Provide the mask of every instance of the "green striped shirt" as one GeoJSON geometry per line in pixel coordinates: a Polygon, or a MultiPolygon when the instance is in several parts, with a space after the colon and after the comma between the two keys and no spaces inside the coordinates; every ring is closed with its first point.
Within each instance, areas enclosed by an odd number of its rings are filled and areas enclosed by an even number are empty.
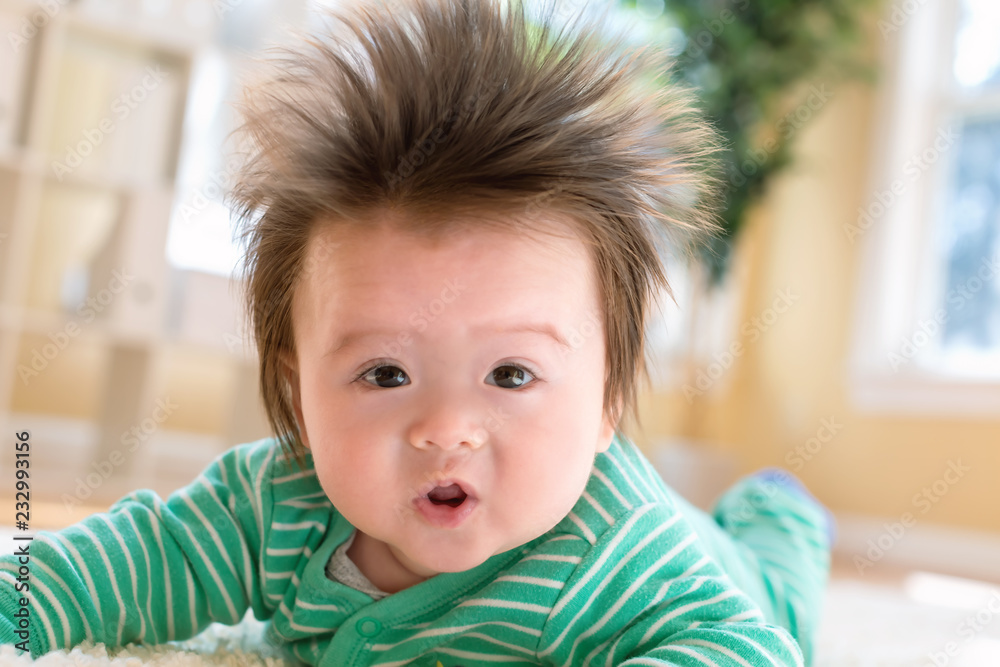
{"type": "MultiPolygon", "coordinates": [[[[273,438],[240,445],[219,456],[195,481],[164,500],[150,490],[134,491],[109,509],[59,532],[40,532],[30,544],[31,654],[36,656],[88,640],[116,647],[131,642],[155,643],[192,637],[213,621],[235,625],[250,608],[257,619],[269,619],[267,638],[310,665],[452,666],[484,665],[658,665],[781,666],[802,664],[802,652],[789,631],[774,624],[776,598],[749,553],[726,545],[718,525],[671,493],[636,446],[619,434],[606,452],[598,455],[586,489],[572,511],[550,531],[527,544],[494,556],[470,571],[440,574],[378,601],[325,575],[326,566],[336,548],[355,531],[330,503],[319,484],[309,456],[305,470],[284,457],[273,438]]],[[[10,555],[0,557],[0,643],[18,642],[13,614],[22,595],[14,590],[19,563],[10,555]]]]}

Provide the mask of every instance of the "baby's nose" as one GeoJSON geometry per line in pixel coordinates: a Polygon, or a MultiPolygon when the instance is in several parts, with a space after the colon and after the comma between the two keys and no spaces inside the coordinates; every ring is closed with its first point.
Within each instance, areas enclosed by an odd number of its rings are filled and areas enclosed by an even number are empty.
{"type": "Polygon", "coordinates": [[[493,405],[475,392],[474,388],[460,381],[451,382],[443,381],[427,384],[412,406],[408,437],[411,444],[422,449],[433,447],[443,451],[451,451],[463,447],[472,450],[479,449],[490,440],[489,419],[493,405]]]}
{"type": "Polygon", "coordinates": [[[438,448],[444,451],[453,451],[464,447],[470,450],[476,450],[482,447],[486,442],[488,435],[485,429],[479,428],[467,437],[457,437],[440,436],[430,439],[418,439],[412,442],[417,447],[423,449],[438,448]]]}

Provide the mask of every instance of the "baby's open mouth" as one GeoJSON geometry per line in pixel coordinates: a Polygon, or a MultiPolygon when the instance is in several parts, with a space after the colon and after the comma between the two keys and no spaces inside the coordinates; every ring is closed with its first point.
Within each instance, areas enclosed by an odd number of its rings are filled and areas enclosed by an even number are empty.
{"type": "Polygon", "coordinates": [[[452,478],[439,478],[432,482],[428,482],[419,492],[419,494],[414,500],[414,507],[429,525],[442,529],[458,529],[473,513],[479,505],[479,499],[475,488],[463,480],[452,478]]]}
{"type": "Polygon", "coordinates": [[[466,500],[467,495],[458,484],[452,484],[447,486],[439,486],[430,491],[427,496],[430,501],[436,505],[447,505],[453,507],[458,507],[466,500]]]}

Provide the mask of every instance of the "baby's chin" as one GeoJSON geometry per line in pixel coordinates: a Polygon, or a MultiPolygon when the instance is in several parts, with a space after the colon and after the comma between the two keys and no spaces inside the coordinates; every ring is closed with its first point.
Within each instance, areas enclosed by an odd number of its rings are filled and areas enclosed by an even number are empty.
{"type": "Polygon", "coordinates": [[[440,544],[430,546],[426,548],[401,548],[390,544],[390,549],[398,561],[410,571],[417,575],[427,578],[443,573],[449,573],[462,572],[476,568],[495,554],[475,548],[443,548],[440,544]]]}

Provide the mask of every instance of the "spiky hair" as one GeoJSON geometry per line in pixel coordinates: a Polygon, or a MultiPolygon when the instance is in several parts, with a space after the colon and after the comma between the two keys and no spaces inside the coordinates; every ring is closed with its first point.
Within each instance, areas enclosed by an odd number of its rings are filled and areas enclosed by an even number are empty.
{"type": "Polygon", "coordinates": [[[548,211],[570,217],[579,237],[589,246],[601,292],[606,349],[605,410],[616,425],[626,411],[638,421],[636,400],[640,378],[649,378],[643,336],[651,308],[661,292],[670,293],[663,264],[666,243],[679,233],[681,246],[714,230],[718,182],[714,175],[718,136],[697,114],[694,94],[669,81],[670,58],[660,50],[630,47],[624,35],[606,36],[599,20],[577,19],[557,26],[558,5],[550,4],[534,19],[521,0],[398,0],[390,7],[368,3],[327,11],[323,30],[303,36],[299,45],[278,49],[239,101],[244,123],[236,131],[245,152],[230,195],[246,249],[244,260],[246,312],[259,354],[262,396],[274,434],[297,459],[304,450],[280,356],[295,351],[291,303],[312,230],[319,221],[359,221],[384,208],[404,212],[408,231],[431,234],[458,225],[498,224],[520,233],[540,229],[548,211]]]}

